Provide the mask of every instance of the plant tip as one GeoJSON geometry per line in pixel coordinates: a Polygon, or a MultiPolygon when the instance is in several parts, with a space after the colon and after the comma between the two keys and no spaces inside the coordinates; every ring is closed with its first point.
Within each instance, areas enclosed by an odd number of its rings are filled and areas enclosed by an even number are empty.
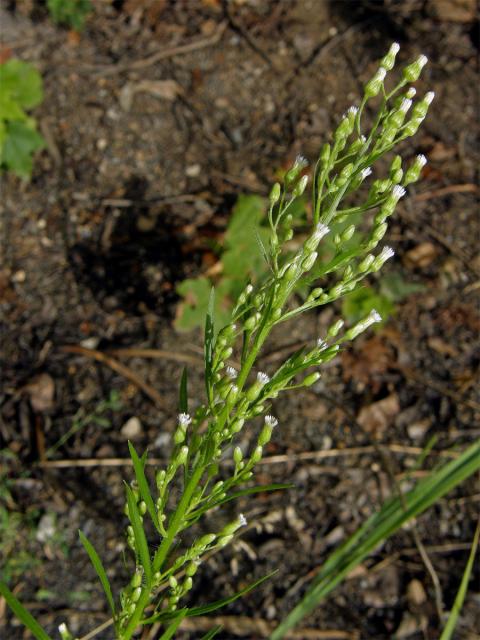
{"type": "Polygon", "coordinates": [[[390,48],[390,53],[392,53],[395,55],[397,54],[400,49],[400,46],[398,42],[393,42],[390,48]]]}
{"type": "Polygon", "coordinates": [[[270,415],[266,415],[264,419],[265,424],[273,428],[274,426],[275,428],[278,424],[278,421],[274,416],[270,415]]]}
{"type": "Polygon", "coordinates": [[[369,315],[369,320],[373,323],[378,323],[382,321],[382,318],[378,311],[374,309],[373,308],[369,315]]]}
{"type": "Polygon", "coordinates": [[[424,100],[429,106],[433,100],[435,96],[435,92],[431,91],[425,95],[424,100]]]}
{"type": "Polygon", "coordinates": [[[423,54],[421,55],[420,55],[417,61],[421,68],[427,64],[428,60],[427,56],[423,54]]]}
{"type": "Polygon", "coordinates": [[[406,194],[405,190],[402,186],[398,185],[393,186],[392,194],[395,199],[399,200],[401,198],[406,194]]]}
{"type": "Polygon", "coordinates": [[[410,108],[412,104],[412,100],[407,98],[406,98],[404,99],[403,99],[399,110],[403,112],[403,113],[407,113],[407,112],[410,108]]]}
{"type": "Polygon", "coordinates": [[[236,379],[238,374],[237,370],[233,367],[232,366],[228,366],[226,369],[226,373],[228,377],[232,380],[236,379]]]}
{"type": "Polygon", "coordinates": [[[247,520],[244,514],[240,513],[239,516],[239,522],[240,526],[246,526],[247,524],[247,520]]]}
{"type": "Polygon", "coordinates": [[[180,413],[178,416],[178,423],[183,426],[188,426],[192,421],[192,419],[190,415],[186,413],[180,413]]]}
{"type": "Polygon", "coordinates": [[[258,372],[257,375],[257,380],[262,386],[266,384],[270,381],[270,378],[266,373],[262,372],[258,372]]]}

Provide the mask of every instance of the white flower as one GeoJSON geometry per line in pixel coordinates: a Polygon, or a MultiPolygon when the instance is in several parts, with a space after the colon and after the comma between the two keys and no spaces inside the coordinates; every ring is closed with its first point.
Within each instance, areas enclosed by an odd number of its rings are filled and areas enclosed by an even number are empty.
{"type": "Polygon", "coordinates": [[[360,141],[363,143],[367,142],[366,141],[366,139],[365,135],[361,135],[360,137],[360,141]]]}
{"type": "Polygon", "coordinates": [[[257,381],[263,386],[269,382],[270,380],[270,378],[266,373],[262,372],[258,372],[257,375],[257,381]]]}
{"type": "Polygon", "coordinates": [[[368,321],[368,326],[372,324],[381,322],[382,318],[380,314],[374,309],[372,309],[372,310],[368,316],[367,315],[366,321],[368,321]]]}
{"type": "Polygon", "coordinates": [[[58,630],[60,634],[64,634],[68,632],[67,627],[65,623],[61,623],[58,628],[58,630]]]}
{"type": "Polygon", "coordinates": [[[354,117],[357,115],[358,111],[358,107],[352,106],[347,110],[346,114],[347,118],[348,116],[352,116],[354,117]]]}
{"type": "Polygon", "coordinates": [[[377,80],[383,81],[385,79],[387,72],[385,68],[384,67],[380,67],[376,73],[374,79],[377,80]]]}
{"type": "Polygon", "coordinates": [[[327,342],[324,340],[320,338],[317,341],[317,348],[321,350],[325,349],[327,346],[327,342]]]}
{"type": "Polygon", "coordinates": [[[397,201],[405,195],[405,190],[402,186],[398,185],[395,185],[392,190],[392,195],[397,201]]]}
{"type": "Polygon", "coordinates": [[[410,87],[406,94],[405,94],[408,99],[412,99],[416,94],[416,90],[414,87],[410,87]]]}
{"type": "Polygon", "coordinates": [[[424,154],[419,154],[416,159],[416,163],[422,168],[427,164],[427,159],[424,154]]]}
{"type": "Polygon", "coordinates": [[[370,167],[366,167],[361,171],[360,175],[362,179],[362,180],[369,176],[372,172],[372,168],[370,167]]]}
{"type": "Polygon", "coordinates": [[[247,524],[247,520],[244,514],[240,513],[238,519],[240,527],[241,526],[246,526],[247,524]]]}
{"type": "Polygon", "coordinates": [[[428,60],[427,56],[421,54],[417,60],[417,64],[422,68],[427,64],[428,60]]]}
{"type": "Polygon", "coordinates": [[[400,49],[400,46],[398,42],[395,42],[391,45],[389,53],[395,55],[397,54],[400,49]]]}
{"type": "Polygon", "coordinates": [[[278,421],[274,416],[270,415],[266,415],[264,419],[266,425],[267,425],[273,428],[277,426],[278,425],[278,421]]]}
{"type": "Polygon", "coordinates": [[[330,230],[329,227],[322,223],[318,223],[315,228],[313,235],[315,239],[316,240],[320,241],[324,236],[328,234],[330,230]]]}
{"type": "Polygon", "coordinates": [[[227,376],[232,380],[236,379],[238,374],[237,370],[233,367],[231,366],[227,366],[226,371],[227,376]]]}
{"type": "Polygon", "coordinates": [[[435,92],[431,91],[425,95],[424,100],[429,106],[433,100],[435,96],[435,92]]]}
{"type": "Polygon", "coordinates": [[[388,260],[393,257],[395,253],[393,249],[389,246],[385,246],[382,250],[378,257],[379,257],[382,262],[382,263],[388,260]]]}
{"type": "Polygon", "coordinates": [[[401,112],[406,113],[410,108],[412,104],[412,100],[408,99],[404,98],[406,99],[403,99],[399,109],[401,112]]]}
{"type": "Polygon", "coordinates": [[[307,159],[303,156],[299,154],[298,156],[297,154],[295,161],[294,166],[301,166],[303,167],[307,165],[308,163],[307,159]]]}
{"type": "Polygon", "coordinates": [[[178,415],[178,422],[181,426],[185,427],[189,425],[192,421],[192,419],[190,415],[186,413],[182,413],[178,415]]]}
{"type": "Polygon", "coordinates": [[[247,294],[248,294],[252,293],[253,289],[253,285],[249,284],[247,285],[245,290],[247,294]]]}

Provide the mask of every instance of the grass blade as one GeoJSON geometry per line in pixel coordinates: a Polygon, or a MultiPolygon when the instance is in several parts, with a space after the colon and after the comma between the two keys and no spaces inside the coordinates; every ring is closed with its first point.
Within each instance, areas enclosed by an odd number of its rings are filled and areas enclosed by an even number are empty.
{"type": "Polygon", "coordinates": [[[129,440],[128,445],[134,468],[137,483],[141,498],[146,504],[148,512],[157,531],[161,534],[160,526],[159,525],[157,512],[144,471],[145,462],[144,458],[140,459],[132,443],[129,440]]]}
{"type": "Polygon", "coordinates": [[[188,610],[184,609],[179,611],[177,616],[165,631],[160,637],[159,640],[170,640],[174,635],[184,618],[188,610]]]}
{"type": "Polygon", "coordinates": [[[204,342],[205,362],[205,379],[207,396],[209,404],[213,401],[212,378],[212,370],[214,347],[214,306],[215,294],[213,286],[210,293],[210,295],[206,317],[204,342]]]}
{"type": "Polygon", "coordinates": [[[141,564],[144,569],[146,579],[148,583],[151,578],[151,566],[149,550],[143,526],[135,497],[130,487],[126,483],[127,502],[130,522],[134,531],[135,545],[138,552],[139,559],[141,564]]]}
{"type": "Polygon", "coordinates": [[[206,633],[200,640],[210,640],[214,638],[222,629],[223,628],[220,624],[206,633]]]}
{"type": "Polygon", "coordinates": [[[34,636],[38,640],[53,640],[44,630],[35,619],[24,607],[9,589],[5,583],[0,582],[0,595],[4,597],[8,605],[14,614],[34,636]]]}
{"type": "Polygon", "coordinates": [[[456,626],[461,609],[468,589],[468,585],[471,575],[478,546],[480,534],[480,519],[477,526],[472,544],[472,546],[459,589],[456,596],[455,600],[446,625],[441,635],[439,640],[449,640],[451,639],[456,626]]]}
{"type": "Polygon", "coordinates": [[[80,540],[85,549],[96,572],[100,580],[113,615],[115,616],[115,606],[110,584],[102,562],[98,554],[93,546],[81,530],[79,533],[80,540]]]}
{"type": "Polygon", "coordinates": [[[401,498],[393,498],[388,501],[343,545],[331,554],[301,601],[280,624],[271,636],[271,640],[279,640],[303,618],[308,614],[336,587],[354,567],[358,566],[380,543],[398,530],[405,522],[422,513],[443,496],[468,477],[480,469],[480,440],[469,447],[457,458],[445,464],[420,482],[410,491],[403,495],[403,499],[408,508],[404,509],[401,498]]]}
{"type": "Polygon", "coordinates": [[[179,396],[179,413],[188,413],[188,378],[187,367],[184,367],[182,374],[180,385],[179,396]]]}

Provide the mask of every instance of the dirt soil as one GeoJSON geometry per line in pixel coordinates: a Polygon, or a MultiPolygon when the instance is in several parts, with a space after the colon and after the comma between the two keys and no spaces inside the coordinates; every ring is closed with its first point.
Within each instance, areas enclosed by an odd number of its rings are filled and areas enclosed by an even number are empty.
{"type": "MultiPolygon", "coordinates": [[[[273,406],[281,422],[267,453],[286,457],[260,467],[259,482],[293,481],[296,489],[243,499],[227,513],[213,513],[202,526],[213,531],[240,509],[253,524],[238,543],[211,558],[199,571],[191,601],[206,602],[231,594],[275,568],[275,577],[221,612],[224,629],[219,638],[261,638],[297,602],[328,553],[360,525],[393,490],[391,476],[400,477],[416,462],[416,449],[437,438],[425,470],[442,461],[442,451],[460,449],[479,436],[480,401],[477,394],[480,319],[478,301],[480,265],[476,168],[479,164],[478,81],[478,16],[474,0],[293,1],[255,0],[99,0],[81,35],[53,25],[42,2],[3,2],[0,11],[2,56],[13,55],[36,64],[44,79],[45,99],[34,114],[48,146],[36,159],[30,184],[9,175],[2,176],[3,255],[0,276],[2,323],[2,371],[0,439],[4,508],[20,522],[12,543],[0,542],[1,563],[28,554],[10,584],[51,634],[64,619],[79,638],[108,617],[99,585],[76,534],[80,527],[99,549],[116,589],[127,579],[120,557],[124,548],[123,479],[132,476],[126,465],[105,466],[104,459],[127,459],[127,438],[156,458],[166,459],[177,408],[177,389],[185,357],[189,361],[192,406],[202,401],[201,335],[175,333],[176,285],[187,276],[203,273],[212,263],[211,241],[222,237],[234,201],[240,193],[266,194],[276,174],[300,152],[312,161],[342,112],[358,99],[362,85],[393,40],[401,42],[400,62],[425,52],[431,61],[418,84],[419,93],[433,89],[437,95],[422,131],[403,149],[407,159],[422,151],[429,159],[423,178],[409,193],[392,223],[388,239],[397,252],[391,267],[423,290],[408,297],[381,331],[362,338],[327,367],[320,382],[308,391],[284,397],[273,406]],[[163,349],[151,358],[112,349],[163,349]],[[122,407],[102,406],[115,390],[122,407]],[[62,469],[43,464],[54,459],[66,461],[62,469]],[[58,441],[73,426],[78,430],[62,444],[58,441]],[[307,454],[321,451],[322,460],[307,454]]],[[[440,627],[433,582],[408,527],[382,546],[304,622],[296,638],[358,639],[438,639],[440,627]]],[[[416,529],[434,567],[446,612],[455,597],[478,517],[478,485],[472,479],[417,520],[416,529]]],[[[335,311],[311,313],[271,339],[261,365],[267,372],[297,343],[320,335],[335,311]]],[[[479,582],[472,581],[455,638],[474,640],[480,628],[479,582]]],[[[0,636],[9,640],[28,638],[1,601],[0,636]]],[[[199,620],[179,633],[179,638],[201,638],[213,620],[199,620]]],[[[113,637],[107,629],[96,637],[107,640],[113,637]]],[[[159,638],[154,629],[141,638],[159,638]]]]}

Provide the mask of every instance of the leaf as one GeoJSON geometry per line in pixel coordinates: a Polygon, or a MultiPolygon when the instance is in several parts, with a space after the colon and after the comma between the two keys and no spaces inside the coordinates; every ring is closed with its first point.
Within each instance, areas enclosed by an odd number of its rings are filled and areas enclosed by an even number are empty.
{"type": "Polygon", "coordinates": [[[455,600],[446,625],[442,632],[439,640],[450,640],[454,632],[463,604],[468,588],[468,583],[470,579],[479,542],[480,530],[480,520],[478,522],[469,556],[455,600]]]}
{"type": "Polygon", "coordinates": [[[318,604],[323,601],[330,592],[383,541],[391,536],[407,522],[422,513],[452,489],[480,469],[480,440],[478,440],[455,459],[443,465],[418,482],[414,488],[404,494],[403,499],[396,497],[386,501],[379,510],[368,519],[349,539],[329,556],[320,571],[312,581],[307,592],[300,602],[284,619],[271,635],[269,640],[279,640],[304,617],[313,611],[318,604]],[[405,510],[403,504],[408,505],[405,510]]]}
{"type": "Polygon", "coordinates": [[[0,582],[0,594],[5,600],[12,611],[19,620],[23,623],[26,628],[30,630],[37,640],[53,640],[44,630],[35,619],[24,607],[16,597],[12,593],[4,582],[0,582]]]}
{"type": "Polygon", "coordinates": [[[35,67],[16,58],[12,58],[0,66],[0,84],[3,94],[10,96],[13,100],[26,109],[30,109],[38,105],[43,99],[42,79],[35,67]]]}
{"type": "Polygon", "coordinates": [[[400,302],[412,294],[420,292],[425,290],[425,286],[417,283],[412,283],[405,280],[400,272],[390,272],[381,277],[380,282],[380,290],[381,294],[393,302],[400,302]]]}
{"type": "Polygon", "coordinates": [[[44,146],[44,139],[30,126],[26,122],[15,121],[6,123],[6,136],[3,148],[2,157],[2,163],[21,177],[26,178],[30,176],[32,168],[32,153],[44,146]]]}
{"type": "Polygon", "coordinates": [[[200,640],[210,640],[214,638],[222,629],[223,628],[220,624],[206,633],[200,640]]]}
{"type": "Polygon", "coordinates": [[[110,584],[102,562],[94,547],[83,533],[82,531],[79,531],[79,535],[81,542],[85,549],[89,557],[92,564],[96,571],[101,583],[113,615],[115,616],[115,606],[110,584]]]}
{"type": "Polygon", "coordinates": [[[215,291],[213,287],[211,289],[207,311],[205,321],[204,344],[205,372],[205,379],[207,396],[209,403],[213,400],[212,394],[213,380],[213,376],[212,372],[215,336],[214,313],[214,309],[215,291]]]}
{"type": "Polygon", "coordinates": [[[145,464],[144,460],[140,459],[132,443],[129,440],[128,444],[130,455],[132,459],[137,483],[141,497],[146,504],[147,510],[156,529],[161,535],[161,530],[159,525],[157,512],[149,487],[145,474],[144,468],[145,464]]]}
{"type": "Polygon", "coordinates": [[[159,640],[170,640],[174,635],[181,623],[185,617],[188,610],[187,609],[183,609],[178,612],[176,617],[166,630],[160,637],[159,640]]]}
{"type": "MultiPolygon", "coordinates": [[[[223,607],[235,601],[241,597],[247,594],[255,588],[276,574],[278,570],[275,570],[246,587],[232,596],[219,600],[213,602],[207,605],[202,605],[197,607],[191,608],[187,610],[186,617],[195,617],[210,613],[223,607]]],[[[159,613],[147,619],[143,620],[143,624],[150,624],[161,619],[171,619],[172,614],[159,613]]]]}
{"type": "Polygon", "coordinates": [[[188,413],[188,384],[187,367],[184,367],[182,374],[180,385],[179,396],[179,413],[188,413]]]}
{"type": "Polygon", "coordinates": [[[130,521],[134,532],[135,546],[139,556],[140,562],[144,569],[147,581],[150,581],[151,575],[151,566],[149,550],[146,538],[135,497],[130,487],[126,483],[127,502],[130,521]]]}

